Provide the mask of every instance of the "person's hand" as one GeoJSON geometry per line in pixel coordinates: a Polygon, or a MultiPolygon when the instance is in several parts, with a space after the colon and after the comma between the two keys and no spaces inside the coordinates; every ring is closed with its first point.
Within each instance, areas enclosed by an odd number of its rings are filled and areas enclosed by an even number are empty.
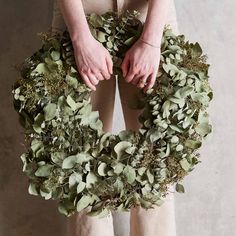
{"type": "Polygon", "coordinates": [[[123,61],[121,65],[122,72],[126,82],[130,82],[140,88],[144,88],[144,91],[146,91],[151,88],[152,88],[155,82],[159,67],[160,60],[160,56],[161,52],[159,47],[153,47],[143,42],[142,40],[138,39],[126,53],[123,61]]]}
{"type": "Polygon", "coordinates": [[[113,62],[110,54],[106,48],[91,35],[86,35],[88,36],[83,38],[85,39],[75,40],[71,43],[73,43],[74,52],[77,68],[80,74],[86,85],[92,89],[92,90],[96,90],[96,86],[100,80],[108,79],[107,80],[111,78],[111,74],[113,73],[113,62]]]}

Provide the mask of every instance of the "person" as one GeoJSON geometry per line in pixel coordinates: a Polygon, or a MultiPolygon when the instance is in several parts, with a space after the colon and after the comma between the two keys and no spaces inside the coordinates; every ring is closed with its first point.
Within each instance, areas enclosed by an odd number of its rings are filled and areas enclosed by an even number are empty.
{"type": "MultiPolygon", "coordinates": [[[[103,123],[103,130],[107,132],[111,132],[114,106],[116,83],[118,83],[119,91],[125,124],[125,128],[137,131],[141,126],[138,120],[138,116],[142,113],[142,109],[133,109],[129,108],[128,102],[133,99],[137,98],[140,88],[145,91],[153,86],[157,75],[160,59],[160,48],[161,40],[165,24],[169,24],[174,33],[178,34],[178,27],[174,0],[101,0],[97,1],[91,0],[54,0],[53,16],[51,28],[52,32],[62,33],[67,28],[71,37],[77,68],[85,84],[92,89],[91,96],[91,103],[94,110],[99,111],[100,118],[103,123]],[[85,15],[94,12],[98,14],[102,14],[108,11],[115,11],[119,14],[127,10],[131,10],[134,9],[140,12],[138,17],[144,24],[143,30],[141,36],[131,47],[126,53],[121,66],[123,77],[119,79],[113,75],[113,63],[110,55],[107,49],[93,37],[90,31],[86,20],[85,15]]],[[[165,198],[163,204],[147,210],[139,206],[131,208],[130,213],[130,236],[176,236],[175,210],[174,203],[174,189],[171,184],[169,193],[165,198]]],[[[68,218],[67,227],[68,236],[114,236],[112,212],[107,217],[101,218],[86,216],[87,208],[82,211],[75,214],[68,218]]]]}

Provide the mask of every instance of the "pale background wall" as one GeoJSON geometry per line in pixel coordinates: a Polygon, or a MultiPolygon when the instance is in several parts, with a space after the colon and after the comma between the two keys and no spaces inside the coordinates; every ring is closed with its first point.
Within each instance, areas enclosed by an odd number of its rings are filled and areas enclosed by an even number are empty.
{"type": "MultiPolygon", "coordinates": [[[[210,112],[214,131],[202,149],[202,162],[183,182],[186,190],[185,194],[175,194],[176,208],[177,236],[221,236],[236,235],[236,203],[235,198],[236,190],[234,181],[236,168],[235,150],[236,130],[235,120],[236,116],[235,95],[236,86],[235,77],[235,59],[236,47],[235,43],[236,33],[234,25],[236,21],[236,2],[232,0],[214,0],[198,1],[176,0],[177,14],[180,32],[186,34],[191,41],[199,41],[209,56],[209,61],[212,65],[210,72],[211,76],[211,83],[214,90],[214,100],[211,105],[210,112]]],[[[17,115],[13,109],[11,102],[11,85],[18,74],[10,65],[20,62],[40,46],[36,32],[47,30],[51,21],[52,1],[48,0],[40,1],[35,0],[7,1],[0,0],[0,28],[1,32],[0,43],[1,47],[0,52],[0,80],[0,124],[1,128],[0,135],[0,236],[40,236],[65,235],[65,218],[58,213],[54,202],[31,196],[27,192],[27,179],[21,170],[22,165],[19,156],[23,150],[23,132],[17,121],[17,115]]],[[[118,236],[128,236],[128,214],[115,217],[116,230],[118,236]]],[[[114,133],[124,128],[119,98],[117,95],[114,125],[114,133]]]]}

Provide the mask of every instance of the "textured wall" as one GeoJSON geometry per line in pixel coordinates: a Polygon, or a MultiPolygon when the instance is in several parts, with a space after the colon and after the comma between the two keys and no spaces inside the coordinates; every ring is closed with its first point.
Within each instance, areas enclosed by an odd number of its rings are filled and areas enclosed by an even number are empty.
{"type": "MultiPolygon", "coordinates": [[[[236,2],[232,0],[218,1],[213,0],[201,1],[176,0],[177,14],[180,32],[186,34],[191,41],[199,41],[209,56],[209,61],[212,65],[210,73],[215,96],[210,109],[214,131],[202,149],[202,161],[190,175],[183,181],[186,191],[185,195],[176,193],[176,208],[177,236],[221,236],[236,235],[235,219],[236,215],[236,205],[235,198],[236,190],[234,182],[236,167],[235,151],[236,127],[234,122],[236,117],[235,94],[236,84],[234,76],[235,66],[234,56],[236,51],[235,41],[236,33],[234,25],[235,20],[236,2]]],[[[20,62],[38,48],[40,44],[36,32],[47,30],[51,20],[52,2],[48,0],[40,1],[33,0],[9,1],[0,0],[0,27],[1,33],[0,43],[1,47],[0,60],[1,67],[0,72],[0,123],[1,127],[0,136],[0,236],[37,236],[41,235],[48,236],[55,235],[60,236],[65,235],[65,218],[58,214],[55,201],[46,201],[38,197],[31,196],[27,192],[27,179],[21,170],[22,166],[19,156],[24,149],[23,144],[24,140],[23,131],[17,122],[17,115],[13,109],[11,101],[11,86],[17,75],[12,65],[20,62]]],[[[128,214],[115,217],[115,224],[123,227],[116,227],[120,236],[128,236],[128,214]]],[[[114,133],[124,128],[120,104],[117,96],[114,124],[114,133]]]]}
{"type": "Polygon", "coordinates": [[[47,236],[52,235],[63,235],[64,226],[63,224],[64,218],[58,215],[54,202],[44,200],[27,194],[27,190],[28,186],[27,179],[21,170],[22,166],[19,156],[24,150],[23,144],[24,140],[23,131],[17,121],[17,115],[13,109],[11,101],[11,86],[13,82],[18,75],[12,65],[18,63],[28,56],[39,47],[40,43],[36,33],[47,29],[50,21],[52,4],[48,1],[25,0],[21,1],[11,1],[0,1],[0,7],[1,11],[0,16],[1,44],[0,63],[1,67],[0,72],[0,80],[1,78],[0,91],[0,123],[1,127],[0,136],[0,222],[0,236],[36,236],[43,235],[47,236]]]}
{"type": "Polygon", "coordinates": [[[186,183],[187,193],[182,196],[177,195],[177,203],[176,212],[177,216],[178,232],[180,236],[190,235],[215,236],[236,235],[236,206],[235,197],[236,191],[234,178],[236,167],[235,153],[236,127],[235,123],[236,113],[236,108],[235,103],[236,99],[235,88],[236,90],[235,72],[235,61],[233,57],[236,51],[235,41],[236,33],[234,23],[236,20],[235,9],[236,11],[236,2],[231,0],[219,1],[210,0],[204,1],[194,1],[178,0],[177,7],[179,22],[181,32],[187,34],[191,40],[197,40],[201,41],[203,47],[208,54],[209,60],[212,65],[210,73],[211,77],[210,81],[214,90],[214,100],[210,108],[211,117],[214,128],[213,134],[202,150],[202,162],[192,174],[184,183],[186,183]]]}

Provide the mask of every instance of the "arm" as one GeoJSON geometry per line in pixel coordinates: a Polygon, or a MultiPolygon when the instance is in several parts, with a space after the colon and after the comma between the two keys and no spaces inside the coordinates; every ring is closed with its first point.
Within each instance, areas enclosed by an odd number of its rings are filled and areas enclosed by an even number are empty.
{"type": "Polygon", "coordinates": [[[121,66],[126,82],[130,82],[135,85],[141,88],[145,87],[145,91],[153,86],[155,82],[158,71],[160,60],[160,46],[164,28],[168,11],[170,0],[148,0],[148,10],[146,19],[143,27],[143,31],[140,38],[134,44],[127,52],[121,66]],[[147,44],[148,43],[154,45],[154,47],[147,44]]]}
{"type": "Polygon", "coordinates": [[[65,22],[69,31],[73,46],[75,58],[78,70],[84,81],[91,89],[96,90],[95,84],[96,86],[100,80],[109,79],[112,72],[113,63],[110,55],[107,49],[99,42],[93,37],[90,31],[89,27],[87,23],[86,17],[81,0],[57,0],[62,14],[65,22]]]}
{"type": "Polygon", "coordinates": [[[148,0],[149,2],[148,10],[146,20],[144,24],[143,30],[141,38],[150,43],[155,45],[160,46],[163,32],[166,20],[170,2],[170,0],[148,0]]]}

